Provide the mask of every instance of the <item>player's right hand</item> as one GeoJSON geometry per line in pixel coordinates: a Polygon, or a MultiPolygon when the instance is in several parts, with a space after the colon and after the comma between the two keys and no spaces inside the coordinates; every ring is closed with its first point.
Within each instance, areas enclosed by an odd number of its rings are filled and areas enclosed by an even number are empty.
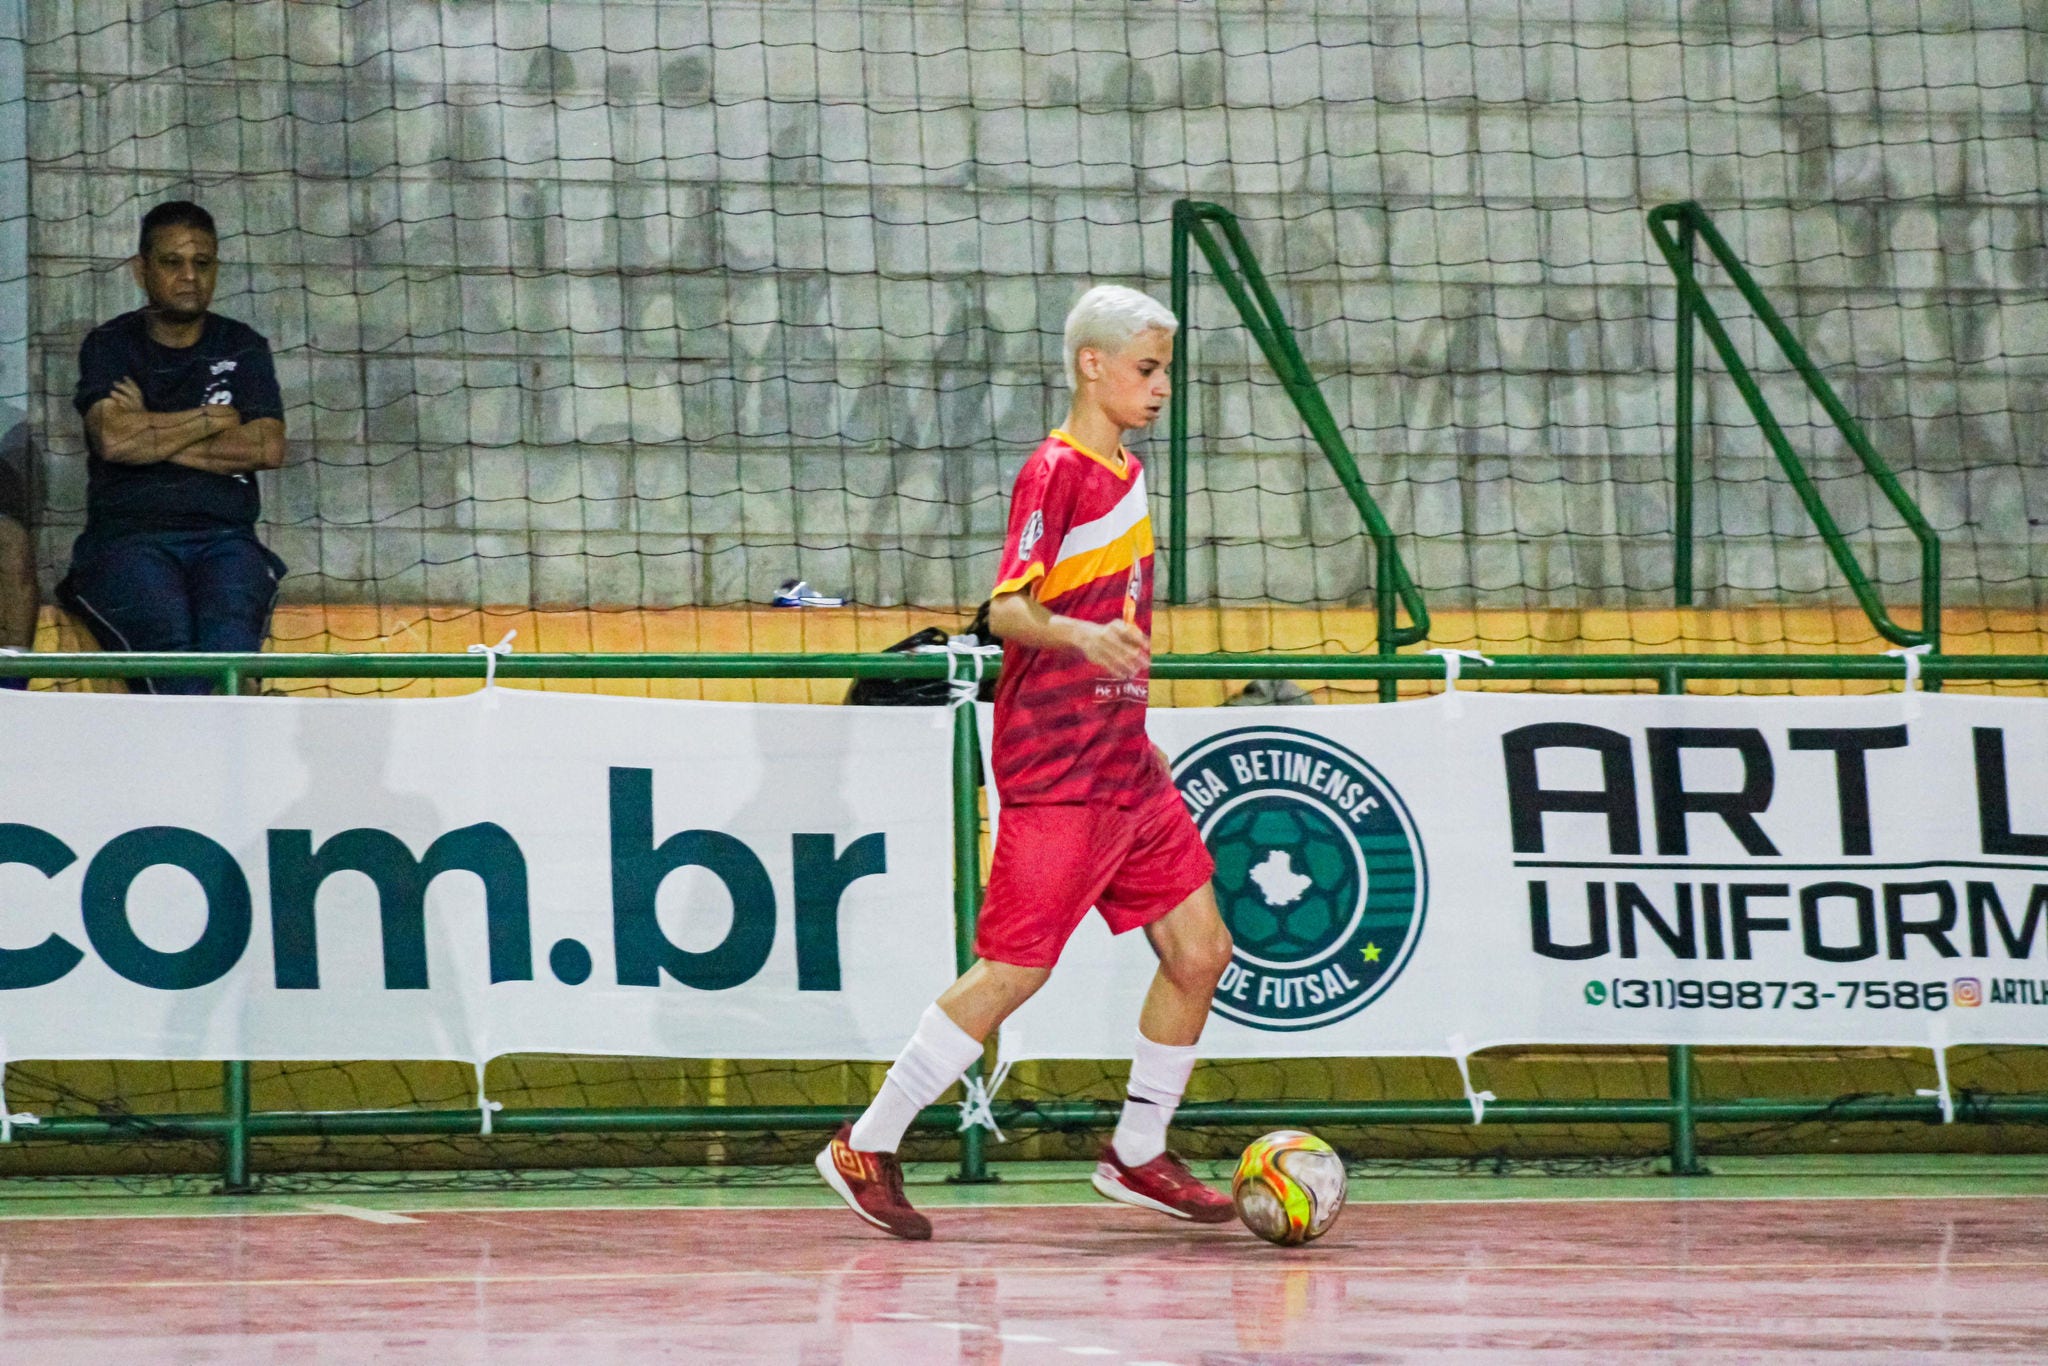
{"type": "Polygon", "coordinates": [[[128,411],[138,412],[146,411],[146,402],[138,384],[130,377],[125,377],[118,381],[108,395],[116,407],[128,411]]]}
{"type": "Polygon", "coordinates": [[[1084,657],[1114,678],[1127,679],[1135,677],[1144,667],[1149,657],[1149,643],[1145,634],[1132,624],[1121,620],[1097,624],[1084,639],[1081,651],[1084,657]]]}

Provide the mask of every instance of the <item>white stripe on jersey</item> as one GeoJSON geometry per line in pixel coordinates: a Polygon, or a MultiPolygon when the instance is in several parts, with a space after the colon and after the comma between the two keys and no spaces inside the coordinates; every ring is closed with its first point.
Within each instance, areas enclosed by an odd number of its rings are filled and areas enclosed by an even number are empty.
{"type": "Polygon", "coordinates": [[[1056,564],[1106,547],[1147,519],[1149,510],[1143,470],[1133,480],[1133,485],[1112,509],[1101,517],[1071,528],[1063,539],[1056,564]]]}

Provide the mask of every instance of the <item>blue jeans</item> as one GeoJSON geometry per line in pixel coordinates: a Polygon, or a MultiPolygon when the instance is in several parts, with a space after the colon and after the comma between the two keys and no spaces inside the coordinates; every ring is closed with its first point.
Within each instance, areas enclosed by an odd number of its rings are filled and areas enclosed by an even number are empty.
{"type": "MultiPolygon", "coordinates": [[[[59,602],[84,622],[103,649],[148,652],[257,652],[263,644],[286,565],[247,531],[138,532],[114,536],[82,535],[75,544],[70,571],[57,590],[59,602]]],[[[206,694],[215,688],[210,678],[129,679],[130,691],[163,694],[206,694]]]]}

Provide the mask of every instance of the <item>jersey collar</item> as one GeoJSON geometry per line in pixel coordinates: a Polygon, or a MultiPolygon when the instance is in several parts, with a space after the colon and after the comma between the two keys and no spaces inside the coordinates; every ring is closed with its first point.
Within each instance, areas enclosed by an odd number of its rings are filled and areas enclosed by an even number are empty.
{"type": "Polygon", "coordinates": [[[1115,459],[1108,458],[1081,444],[1062,429],[1055,429],[1050,432],[1051,437],[1060,441],[1081,454],[1097,462],[1121,479],[1130,478],[1131,458],[1127,450],[1119,446],[1115,459]]]}

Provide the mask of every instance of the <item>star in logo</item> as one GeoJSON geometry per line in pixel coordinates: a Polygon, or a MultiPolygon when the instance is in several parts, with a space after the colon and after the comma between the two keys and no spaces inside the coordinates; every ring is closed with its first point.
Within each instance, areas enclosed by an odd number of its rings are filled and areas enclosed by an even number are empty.
{"type": "Polygon", "coordinates": [[[1368,942],[1361,951],[1363,959],[1369,963],[1379,962],[1381,954],[1378,944],[1368,942]]]}

